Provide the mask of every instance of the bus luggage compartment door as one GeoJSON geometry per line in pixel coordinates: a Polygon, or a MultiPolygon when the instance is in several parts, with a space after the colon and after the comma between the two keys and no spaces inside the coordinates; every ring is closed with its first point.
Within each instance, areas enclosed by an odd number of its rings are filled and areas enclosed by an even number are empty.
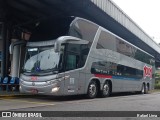
{"type": "Polygon", "coordinates": [[[65,94],[69,94],[73,95],[78,93],[78,86],[79,74],[79,70],[74,71],[66,72],[65,75],[66,77],[67,75],[68,79],[65,79],[65,85],[64,90],[65,94]]]}

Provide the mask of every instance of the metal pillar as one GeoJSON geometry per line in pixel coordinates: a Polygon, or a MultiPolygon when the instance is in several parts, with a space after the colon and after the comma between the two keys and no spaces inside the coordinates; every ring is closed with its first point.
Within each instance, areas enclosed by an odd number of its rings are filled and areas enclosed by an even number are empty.
{"type": "MultiPolygon", "coordinates": [[[[13,54],[11,65],[11,77],[15,77],[18,78],[19,77],[19,73],[20,59],[20,45],[16,45],[15,47],[14,45],[13,54]]],[[[17,39],[16,41],[18,41],[17,39]]],[[[13,42],[12,44],[14,44],[13,42]]]]}
{"type": "Polygon", "coordinates": [[[1,78],[2,65],[2,53],[1,55],[2,49],[2,23],[0,21],[0,76],[1,78]]]}
{"type": "Polygon", "coordinates": [[[12,42],[10,46],[10,53],[12,57],[11,62],[11,79],[10,81],[17,84],[19,83],[19,78],[20,70],[21,68],[20,69],[21,65],[21,59],[23,55],[22,56],[21,49],[22,45],[25,45],[26,43],[26,41],[21,41],[23,40],[19,41],[18,39],[12,39],[12,42]]]}
{"type": "Polygon", "coordinates": [[[2,49],[1,54],[2,56],[0,57],[2,57],[1,61],[2,59],[1,64],[1,77],[5,78],[3,77],[7,76],[8,70],[6,69],[7,65],[7,59],[8,51],[7,53],[8,49],[6,45],[8,44],[6,44],[7,42],[7,25],[6,16],[6,12],[5,1],[1,0],[0,1],[0,16],[1,28],[2,26],[1,31],[1,41],[2,39],[1,44],[2,42],[1,47],[2,47],[1,51],[2,49]]]}
{"type": "Polygon", "coordinates": [[[6,75],[7,77],[6,63],[7,65],[6,58],[6,41],[7,43],[6,39],[7,31],[5,23],[3,21],[2,26],[2,64],[1,68],[2,66],[1,71],[2,69],[1,74],[1,75],[3,79],[6,75]]]}

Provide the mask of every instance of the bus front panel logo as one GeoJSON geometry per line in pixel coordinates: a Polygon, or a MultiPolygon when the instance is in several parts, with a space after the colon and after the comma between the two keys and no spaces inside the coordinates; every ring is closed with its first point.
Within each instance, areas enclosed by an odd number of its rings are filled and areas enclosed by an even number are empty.
{"type": "Polygon", "coordinates": [[[152,79],[152,67],[149,67],[145,65],[143,69],[144,79],[147,77],[150,77],[148,78],[152,79]]]}
{"type": "Polygon", "coordinates": [[[37,77],[36,76],[32,76],[31,79],[33,81],[37,80],[37,77]]]}

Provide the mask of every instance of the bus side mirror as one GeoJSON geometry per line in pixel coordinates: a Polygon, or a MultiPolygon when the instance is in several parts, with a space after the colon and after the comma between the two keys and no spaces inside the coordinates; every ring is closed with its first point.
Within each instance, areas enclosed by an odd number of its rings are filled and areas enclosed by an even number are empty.
{"type": "Polygon", "coordinates": [[[88,41],[80,39],[75,37],[69,36],[61,36],[63,37],[59,37],[55,43],[55,52],[60,52],[62,42],[63,43],[70,43],[83,44],[88,44],[88,41]]]}

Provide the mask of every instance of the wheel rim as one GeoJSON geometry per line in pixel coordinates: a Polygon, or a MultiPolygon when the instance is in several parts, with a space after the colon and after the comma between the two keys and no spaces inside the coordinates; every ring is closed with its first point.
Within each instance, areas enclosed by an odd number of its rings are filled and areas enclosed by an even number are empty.
{"type": "Polygon", "coordinates": [[[91,96],[95,96],[97,89],[95,84],[91,84],[89,88],[89,93],[91,96]]]}
{"type": "Polygon", "coordinates": [[[103,93],[104,95],[108,95],[109,91],[109,85],[107,84],[106,83],[103,87],[103,93]]]}
{"type": "Polygon", "coordinates": [[[142,93],[146,92],[145,91],[144,84],[142,87],[142,93]]]}

